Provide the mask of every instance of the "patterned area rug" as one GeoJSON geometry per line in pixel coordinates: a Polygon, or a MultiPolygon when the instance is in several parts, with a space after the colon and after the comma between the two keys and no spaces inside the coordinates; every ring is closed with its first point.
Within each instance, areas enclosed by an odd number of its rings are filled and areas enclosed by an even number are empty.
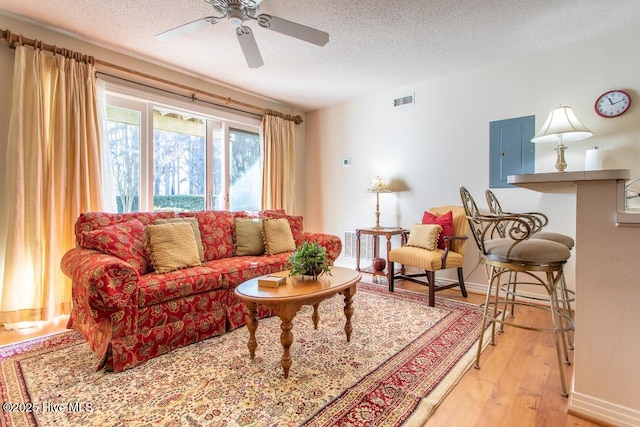
{"type": "Polygon", "coordinates": [[[250,360],[247,348],[248,330],[244,328],[182,348],[121,373],[95,372],[96,359],[79,335],[72,331],[0,349],[0,389],[3,405],[2,426],[55,425],[148,426],[337,426],[378,426],[421,425],[471,364],[482,314],[477,306],[439,298],[435,308],[428,307],[427,295],[398,290],[392,294],[380,286],[360,283],[354,301],[353,331],[350,343],[346,343],[342,297],[335,297],[320,304],[320,327],[314,331],[310,307],[303,307],[294,320],[291,370],[289,378],[284,379],[280,362],[281,355],[279,318],[261,319],[257,331],[258,347],[255,360],[250,360]]]}

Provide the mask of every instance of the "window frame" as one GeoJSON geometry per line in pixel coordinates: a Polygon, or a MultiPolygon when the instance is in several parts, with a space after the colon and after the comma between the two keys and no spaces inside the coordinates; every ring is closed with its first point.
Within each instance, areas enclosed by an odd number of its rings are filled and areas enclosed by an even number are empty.
{"type": "Polygon", "coordinates": [[[142,112],[140,128],[140,168],[138,204],[138,211],[153,211],[153,125],[152,115],[155,108],[167,109],[177,112],[201,117],[205,122],[205,210],[211,210],[215,208],[213,200],[214,129],[220,129],[223,140],[222,154],[223,158],[223,188],[224,210],[229,210],[230,204],[230,179],[229,138],[230,128],[258,134],[261,138],[261,118],[253,117],[222,110],[195,98],[190,102],[178,95],[164,92],[158,89],[143,90],[105,80],[106,104],[142,112]],[[220,126],[215,125],[220,122],[220,126]]]}

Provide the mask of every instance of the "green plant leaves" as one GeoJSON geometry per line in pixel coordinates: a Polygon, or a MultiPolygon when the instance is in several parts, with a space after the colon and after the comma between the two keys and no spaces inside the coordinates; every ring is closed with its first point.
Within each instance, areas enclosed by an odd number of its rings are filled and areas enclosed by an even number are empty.
{"type": "Polygon", "coordinates": [[[312,276],[316,279],[318,275],[325,273],[330,274],[331,269],[328,263],[326,248],[316,243],[304,242],[288,259],[290,266],[290,276],[300,276],[307,275],[312,276]]]}

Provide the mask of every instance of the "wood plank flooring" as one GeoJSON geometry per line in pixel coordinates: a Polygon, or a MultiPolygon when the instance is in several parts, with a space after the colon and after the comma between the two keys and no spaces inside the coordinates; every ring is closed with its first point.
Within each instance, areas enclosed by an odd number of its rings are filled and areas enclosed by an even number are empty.
{"type": "MultiPolygon", "coordinates": [[[[482,354],[480,370],[471,367],[426,423],[426,427],[454,426],[475,427],[497,427],[501,426],[536,427],[550,426],[557,427],[590,427],[599,425],[567,413],[568,398],[561,396],[560,379],[553,335],[506,326],[504,333],[496,336],[496,346],[488,345],[482,354]]],[[[465,299],[457,288],[437,292],[438,296],[476,304],[484,303],[484,295],[472,293],[465,299]]],[[[531,323],[545,322],[547,314],[541,310],[518,306],[517,315],[530,318],[531,323]]],[[[427,287],[406,281],[396,283],[395,287],[427,293],[427,287]]],[[[568,384],[572,384],[573,366],[569,365],[564,368],[568,384]]],[[[571,350],[568,355],[573,358],[571,350]]]]}
{"type": "MultiPolygon", "coordinates": [[[[589,421],[567,414],[568,399],[560,394],[560,382],[553,338],[551,334],[541,333],[514,328],[506,328],[504,333],[497,336],[495,346],[489,345],[482,355],[481,369],[471,368],[464,376],[426,423],[426,427],[452,426],[463,427],[505,426],[532,427],[544,426],[563,427],[590,427],[600,425],[589,421]]],[[[0,330],[0,346],[64,330],[67,321],[63,319],[54,324],[44,325],[40,329],[31,331],[10,331],[0,330]]],[[[438,292],[438,296],[479,304],[485,299],[482,295],[470,293],[468,298],[463,298],[457,288],[438,292]]],[[[397,283],[396,287],[426,293],[427,287],[406,281],[397,283]]],[[[533,322],[538,315],[543,320],[544,312],[523,307],[519,310],[520,315],[531,317],[533,322]]],[[[570,384],[574,368],[570,365],[564,368],[568,383],[570,384]]]]}

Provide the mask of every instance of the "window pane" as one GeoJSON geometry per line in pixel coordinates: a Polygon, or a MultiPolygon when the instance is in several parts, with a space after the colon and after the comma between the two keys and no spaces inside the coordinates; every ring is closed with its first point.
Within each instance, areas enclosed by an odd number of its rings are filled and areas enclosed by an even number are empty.
{"type": "Polygon", "coordinates": [[[155,108],[153,116],[153,180],[154,210],[191,211],[205,209],[205,124],[204,119],[177,112],[155,108]]]}
{"type": "Polygon", "coordinates": [[[118,213],[139,211],[140,153],[140,134],[141,112],[113,106],[107,106],[108,138],[111,150],[111,160],[118,213]]]}
{"type": "Polygon", "coordinates": [[[239,210],[259,210],[261,205],[261,190],[262,174],[261,147],[259,134],[236,129],[229,129],[230,182],[230,210],[234,211],[239,210]]]}
{"type": "Polygon", "coordinates": [[[213,198],[212,210],[225,210],[224,189],[225,189],[224,174],[224,144],[222,128],[218,127],[213,130],[213,192],[212,190],[213,198]]]}

